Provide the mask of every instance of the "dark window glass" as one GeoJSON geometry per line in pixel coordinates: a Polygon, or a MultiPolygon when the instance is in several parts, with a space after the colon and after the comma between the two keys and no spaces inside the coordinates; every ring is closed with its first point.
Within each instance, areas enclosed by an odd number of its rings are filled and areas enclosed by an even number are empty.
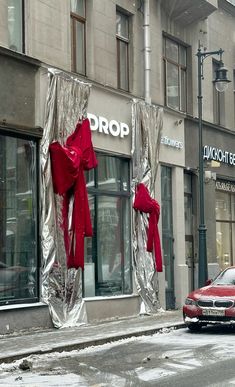
{"type": "Polygon", "coordinates": [[[186,105],[187,97],[187,48],[175,41],[165,37],[163,39],[163,52],[165,72],[165,101],[166,105],[174,109],[182,111],[186,111],[187,107],[186,105]]]}
{"type": "Polygon", "coordinates": [[[99,295],[113,295],[131,293],[132,289],[131,278],[130,210],[130,194],[129,171],[129,164],[128,160],[110,156],[98,155],[98,166],[95,171],[94,176],[94,184],[89,184],[92,180],[89,174],[87,174],[87,186],[89,194],[89,204],[93,222],[93,238],[86,238],[85,257],[86,267],[88,267],[84,276],[84,285],[85,297],[99,295]]]}
{"type": "Polygon", "coordinates": [[[85,42],[86,44],[85,31],[86,24],[85,11],[85,0],[71,0],[71,31],[72,53],[72,70],[78,73],[85,75],[86,71],[86,49],[85,42]]]}
{"type": "Polygon", "coordinates": [[[123,13],[117,12],[116,17],[116,28],[117,50],[117,66],[118,84],[118,88],[129,91],[129,17],[123,13]]]}
{"type": "Polygon", "coordinates": [[[26,299],[34,300],[38,295],[37,284],[38,269],[37,260],[37,199],[36,191],[37,187],[36,176],[36,144],[32,141],[0,135],[0,227],[1,231],[0,236],[0,303],[26,299]]]}
{"type": "Polygon", "coordinates": [[[76,14],[80,15],[80,16],[85,18],[85,0],[71,0],[71,12],[76,14]]]}

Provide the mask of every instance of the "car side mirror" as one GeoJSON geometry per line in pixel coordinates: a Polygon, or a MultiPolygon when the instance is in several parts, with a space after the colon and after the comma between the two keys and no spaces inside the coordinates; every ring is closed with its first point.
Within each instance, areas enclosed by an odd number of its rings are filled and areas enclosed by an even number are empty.
{"type": "Polygon", "coordinates": [[[207,281],[206,279],[205,286],[206,286],[210,285],[212,282],[211,278],[210,280],[209,278],[207,281]]]}

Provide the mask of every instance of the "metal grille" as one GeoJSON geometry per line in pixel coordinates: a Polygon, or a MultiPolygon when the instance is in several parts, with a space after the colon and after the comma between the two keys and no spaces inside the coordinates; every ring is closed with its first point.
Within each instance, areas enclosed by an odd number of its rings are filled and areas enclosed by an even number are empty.
{"type": "Polygon", "coordinates": [[[229,308],[233,306],[234,306],[234,301],[230,300],[210,300],[206,299],[208,300],[199,300],[198,302],[198,306],[203,307],[208,307],[225,308],[229,308]]]}
{"type": "Polygon", "coordinates": [[[211,307],[215,306],[213,304],[213,300],[199,300],[198,302],[198,306],[203,307],[211,307]]]}
{"type": "Polygon", "coordinates": [[[218,301],[214,301],[214,305],[215,307],[224,308],[229,308],[233,306],[234,304],[235,303],[231,300],[216,300],[218,301]]]}

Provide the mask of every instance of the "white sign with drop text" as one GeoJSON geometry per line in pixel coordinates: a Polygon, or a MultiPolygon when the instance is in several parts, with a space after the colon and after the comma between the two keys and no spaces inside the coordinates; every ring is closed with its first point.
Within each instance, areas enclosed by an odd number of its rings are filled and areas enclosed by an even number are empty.
{"type": "Polygon", "coordinates": [[[92,131],[97,131],[100,133],[102,133],[116,137],[121,137],[122,139],[129,135],[130,129],[129,131],[129,126],[125,123],[119,122],[115,120],[112,120],[108,121],[105,117],[99,116],[94,115],[96,114],[88,113],[87,116],[90,122],[90,126],[92,131]]]}

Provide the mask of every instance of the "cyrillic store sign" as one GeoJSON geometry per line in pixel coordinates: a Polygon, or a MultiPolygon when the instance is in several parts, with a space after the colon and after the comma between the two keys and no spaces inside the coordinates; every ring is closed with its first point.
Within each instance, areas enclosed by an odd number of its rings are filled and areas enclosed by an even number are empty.
{"type": "Polygon", "coordinates": [[[234,183],[227,181],[216,181],[216,189],[222,191],[231,192],[235,193],[235,183],[234,183]]]}
{"type": "Polygon", "coordinates": [[[107,135],[111,135],[111,136],[124,138],[124,137],[128,136],[129,132],[130,132],[129,127],[126,123],[119,122],[115,120],[112,120],[108,121],[105,117],[99,116],[94,115],[96,114],[88,113],[87,116],[90,122],[90,126],[92,131],[98,131],[99,133],[103,133],[107,135]]]}
{"type": "Polygon", "coordinates": [[[217,161],[218,162],[222,162],[231,165],[235,165],[235,153],[230,152],[222,150],[222,149],[207,145],[205,145],[203,149],[203,155],[204,159],[208,160],[208,159],[217,161]]]}

